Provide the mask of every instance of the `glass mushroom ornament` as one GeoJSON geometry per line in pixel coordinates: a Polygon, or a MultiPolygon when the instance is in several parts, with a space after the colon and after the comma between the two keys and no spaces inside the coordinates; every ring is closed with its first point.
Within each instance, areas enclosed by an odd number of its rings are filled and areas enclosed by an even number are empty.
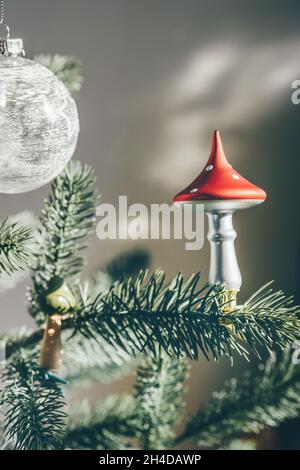
{"type": "Polygon", "coordinates": [[[9,39],[9,29],[6,25],[6,38],[0,39],[0,126],[1,130],[0,139],[0,193],[19,193],[33,190],[47,183],[59,174],[73,155],[77,142],[79,130],[79,122],[76,104],[62,82],[47,68],[35,62],[24,57],[23,39],[9,39]]]}
{"type": "Polygon", "coordinates": [[[224,310],[233,310],[236,306],[236,295],[242,285],[242,279],[236,256],[234,242],[237,234],[233,227],[232,218],[233,214],[236,210],[248,208],[261,203],[266,199],[265,191],[251,183],[232,168],[225,155],[219,131],[215,131],[213,135],[211,154],[205,168],[189,186],[175,196],[173,201],[176,205],[191,204],[196,207],[200,204],[204,205],[204,210],[208,217],[209,228],[208,235],[211,250],[209,276],[209,285],[224,284],[226,291],[224,310]]]}

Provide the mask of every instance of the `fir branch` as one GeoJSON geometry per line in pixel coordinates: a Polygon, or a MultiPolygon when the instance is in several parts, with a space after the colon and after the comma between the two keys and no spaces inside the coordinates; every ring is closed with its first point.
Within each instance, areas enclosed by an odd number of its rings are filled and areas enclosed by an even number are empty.
{"type": "Polygon", "coordinates": [[[124,440],[123,435],[127,435],[131,433],[128,423],[128,417],[132,415],[133,407],[133,402],[131,397],[127,395],[111,395],[102,402],[94,409],[86,400],[82,402],[80,406],[70,410],[70,415],[64,442],[64,448],[92,450],[102,450],[123,449],[128,447],[128,443],[124,440]]]}
{"type": "Polygon", "coordinates": [[[31,232],[29,228],[21,227],[16,223],[9,224],[6,220],[0,224],[0,274],[5,273],[9,275],[19,270],[23,270],[29,263],[31,259],[30,249],[32,242],[31,232]]]}
{"type": "Polygon", "coordinates": [[[282,290],[274,291],[270,282],[261,288],[255,293],[241,306],[234,312],[225,315],[224,321],[232,330],[232,334],[236,336],[250,347],[257,357],[261,358],[258,347],[261,346],[271,355],[275,349],[283,350],[295,340],[299,336],[300,330],[300,307],[294,304],[294,300],[292,296],[286,296],[282,290]]]}
{"type": "Polygon", "coordinates": [[[165,285],[163,272],[158,270],[148,280],[146,273],[140,273],[136,280],[130,279],[113,285],[109,292],[99,296],[90,304],[83,303],[74,313],[73,321],[75,330],[88,338],[101,337],[114,346],[123,347],[128,353],[150,352],[155,355],[157,342],[168,354],[186,355],[195,361],[201,352],[208,360],[211,355],[215,360],[224,354],[231,358],[233,350],[248,358],[247,346],[259,357],[259,347],[265,348],[270,352],[275,346],[282,349],[299,335],[300,328],[299,307],[292,305],[292,299],[288,298],[281,292],[275,292],[267,285],[234,313],[223,313],[219,303],[222,293],[219,289],[208,291],[198,287],[200,274],[193,275],[186,283],[180,273],[169,285],[165,285]]]}
{"type": "Polygon", "coordinates": [[[78,92],[81,88],[83,83],[82,68],[81,61],[77,57],[73,56],[66,56],[57,54],[53,55],[46,54],[34,55],[34,61],[38,62],[51,70],[65,85],[72,95],[78,92]]]}
{"type": "Polygon", "coordinates": [[[22,226],[28,227],[28,232],[30,228],[30,236],[26,244],[27,252],[29,253],[29,257],[28,261],[24,267],[22,265],[22,270],[15,271],[11,273],[1,272],[0,281],[0,296],[8,291],[13,289],[22,282],[30,276],[29,272],[30,270],[30,262],[32,258],[32,254],[35,248],[35,235],[37,227],[37,219],[33,213],[29,211],[23,211],[7,218],[7,224],[10,225],[15,224],[19,224],[22,226]]]}
{"type": "Polygon", "coordinates": [[[268,361],[265,368],[258,373],[246,374],[240,379],[232,379],[228,381],[220,392],[215,392],[205,409],[200,409],[188,422],[186,428],[176,441],[178,443],[188,439],[193,439],[199,446],[213,448],[221,447],[229,443],[234,439],[244,434],[257,434],[266,428],[275,427],[287,420],[298,417],[300,413],[300,366],[292,363],[290,349],[277,358],[273,355],[268,361]]]}
{"type": "MultiPolygon", "coordinates": [[[[129,354],[135,354],[149,352],[155,355],[157,343],[168,353],[178,356],[185,355],[195,360],[201,352],[208,360],[211,354],[215,360],[224,354],[231,358],[234,350],[248,359],[247,345],[259,357],[259,346],[270,352],[275,348],[282,349],[296,339],[300,332],[299,306],[293,306],[291,298],[287,298],[281,291],[275,292],[267,285],[235,312],[231,313],[223,313],[218,301],[222,296],[222,291],[214,290],[208,292],[198,286],[200,274],[193,275],[186,283],[180,274],[169,285],[164,283],[164,274],[157,270],[148,280],[145,273],[141,273],[136,280],[129,279],[121,283],[115,283],[108,293],[101,294],[91,304],[85,298],[69,318],[63,322],[63,328],[82,334],[87,339],[104,340],[115,348],[122,348],[129,354]]],[[[37,331],[32,339],[28,337],[25,344],[29,345],[41,336],[37,331]]],[[[14,343],[10,342],[10,349],[14,350],[14,343]]]]}
{"type": "MultiPolygon", "coordinates": [[[[198,357],[198,346],[207,355],[206,347],[193,329],[194,320],[203,320],[209,334],[209,321],[204,308],[208,300],[206,296],[199,298],[205,289],[197,287],[200,275],[192,276],[185,284],[181,275],[178,275],[170,285],[164,285],[164,273],[158,269],[148,280],[147,272],[141,272],[135,280],[130,278],[122,282],[116,282],[108,292],[100,295],[90,304],[83,301],[81,306],[75,311],[73,320],[75,331],[80,333],[87,338],[96,337],[101,337],[114,346],[122,347],[131,354],[150,351],[155,355],[157,342],[167,351],[180,355],[189,352],[194,358],[198,357]],[[188,314],[193,309],[193,316],[189,319],[188,314]],[[189,328],[187,333],[184,327],[189,328]]],[[[210,298],[210,304],[215,307],[215,313],[218,313],[217,302],[213,303],[210,298]]],[[[226,327],[222,327],[225,335],[229,336],[226,327]]]]}
{"type": "Polygon", "coordinates": [[[135,409],[132,421],[132,427],[136,430],[136,434],[141,444],[141,448],[146,450],[153,449],[157,450],[167,448],[174,438],[174,427],[179,419],[184,406],[184,401],[183,396],[185,387],[185,383],[188,377],[188,368],[186,360],[182,358],[179,359],[162,354],[158,354],[155,359],[149,358],[138,368],[135,390],[135,409]]]}
{"type": "Polygon", "coordinates": [[[95,180],[93,172],[89,167],[83,166],[78,162],[71,162],[62,174],[57,177],[52,184],[52,193],[46,202],[41,218],[42,227],[39,234],[39,246],[33,276],[33,288],[29,297],[32,303],[31,314],[36,318],[41,311],[40,300],[48,289],[51,281],[57,277],[75,281],[83,269],[83,260],[80,254],[81,250],[86,247],[86,238],[95,224],[95,209],[97,198],[94,186],[95,180]]]}
{"type": "Polygon", "coordinates": [[[14,356],[13,360],[6,366],[3,376],[5,385],[1,395],[1,402],[5,411],[5,416],[3,427],[5,437],[8,441],[13,440],[15,449],[20,450],[46,450],[60,448],[63,432],[63,428],[66,415],[62,409],[64,405],[61,389],[54,383],[45,381],[36,365],[36,357],[32,356],[26,357],[21,353],[14,356]]]}
{"type": "Polygon", "coordinates": [[[40,250],[36,264],[35,273],[35,281],[41,284],[47,289],[49,281],[55,277],[72,279],[82,273],[83,261],[79,254],[81,250],[87,246],[85,239],[95,224],[95,208],[97,198],[94,187],[95,181],[94,174],[90,167],[81,165],[81,163],[72,161],[67,167],[64,172],[55,179],[52,185],[52,193],[45,203],[41,218],[42,227],[41,231],[40,250]]]}

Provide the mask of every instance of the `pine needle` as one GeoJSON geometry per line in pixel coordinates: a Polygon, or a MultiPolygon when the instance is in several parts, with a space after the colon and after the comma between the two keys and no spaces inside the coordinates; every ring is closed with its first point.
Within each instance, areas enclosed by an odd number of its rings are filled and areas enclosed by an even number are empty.
{"type": "Polygon", "coordinates": [[[200,446],[207,448],[218,448],[228,444],[234,439],[246,434],[257,434],[266,428],[272,428],[287,420],[300,416],[300,367],[291,362],[291,351],[289,349],[277,358],[274,354],[268,361],[265,367],[260,369],[258,373],[246,373],[242,378],[229,380],[221,391],[215,392],[206,407],[201,409],[188,421],[185,431],[177,438],[176,443],[191,439],[200,446]]]}
{"type": "Polygon", "coordinates": [[[180,357],[184,355],[196,361],[201,353],[208,359],[212,356],[215,360],[224,355],[232,359],[234,350],[248,359],[250,349],[260,358],[260,347],[270,352],[275,348],[283,349],[299,335],[300,330],[299,307],[292,304],[292,299],[288,298],[281,292],[275,292],[267,285],[235,312],[223,314],[219,301],[222,293],[221,289],[209,290],[199,286],[200,273],[196,274],[185,282],[181,274],[177,275],[170,284],[166,284],[164,273],[158,269],[149,279],[147,273],[141,272],[137,278],[115,283],[107,293],[101,294],[90,304],[83,302],[74,313],[73,323],[75,331],[89,338],[101,337],[114,346],[123,347],[129,354],[144,353],[156,355],[157,343],[166,352],[180,357]]]}
{"type": "Polygon", "coordinates": [[[36,366],[36,361],[31,357],[25,357],[21,354],[17,354],[6,368],[3,377],[5,386],[1,394],[1,402],[6,412],[3,427],[4,434],[7,441],[13,441],[16,450],[48,450],[60,448],[63,435],[63,427],[66,415],[63,410],[64,403],[62,393],[59,387],[55,383],[45,381],[36,366]]]}
{"type": "Polygon", "coordinates": [[[6,220],[0,224],[0,274],[2,273],[11,274],[19,270],[23,270],[29,263],[31,259],[31,254],[30,250],[32,241],[31,232],[29,228],[21,227],[16,223],[9,224],[6,220]]]}
{"type": "Polygon", "coordinates": [[[80,252],[88,245],[86,239],[95,224],[95,210],[97,199],[95,188],[95,179],[93,171],[88,167],[74,161],[69,164],[63,173],[56,178],[52,185],[52,193],[46,201],[42,212],[35,266],[33,272],[33,287],[29,296],[31,303],[31,314],[38,322],[43,322],[44,318],[40,303],[47,290],[52,279],[59,277],[66,280],[75,282],[79,277],[83,268],[83,259],[80,252]]]}
{"type": "Polygon", "coordinates": [[[184,399],[185,383],[188,377],[188,372],[189,368],[185,359],[172,358],[163,354],[159,354],[155,360],[149,358],[138,368],[135,389],[135,409],[131,423],[141,444],[141,448],[146,450],[151,449],[157,450],[169,447],[174,438],[175,432],[175,426],[180,418],[184,407],[184,399]]]}

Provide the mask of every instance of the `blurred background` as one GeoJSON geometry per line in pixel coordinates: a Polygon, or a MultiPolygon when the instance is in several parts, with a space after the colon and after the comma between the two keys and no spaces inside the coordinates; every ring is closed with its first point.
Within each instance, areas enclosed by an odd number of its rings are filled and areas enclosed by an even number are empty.
{"type": "MultiPolygon", "coordinates": [[[[227,156],[236,170],[268,192],[268,200],[261,206],[235,214],[235,225],[238,235],[236,245],[243,281],[240,302],[267,281],[274,279],[276,285],[300,299],[299,282],[299,224],[298,215],[299,193],[299,129],[300,107],[291,103],[291,83],[300,77],[300,33],[299,29],[300,5],[297,1],[275,1],[151,0],[26,0],[9,0],[6,16],[13,36],[24,38],[27,55],[38,53],[75,54],[82,60],[85,80],[84,86],[78,98],[81,132],[75,158],[95,167],[102,201],[117,204],[119,195],[127,195],[131,204],[137,202],[146,204],[168,202],[199,173],[209,156],[211,136],[214,129],[220,129],[227,156]]],[[[94,237],[88,251],[88,274],[106,263],[112,256],[137,246],[149,248],[153,257],[153,267],[162,266],[169,278],[179,271],[189,274],[200,270],[207,280],[209,257],[208,242],[200,252],[185,251],[183,241],[99,241],[94,237]]],[[[217,365],[203,361],[194,366],[187,399],[189,411],[208,398],[212,390],[221,386],[225,378],[251,366],[238,359],[233,368],[224,361],[217,365]]],[[[3,294],[1,300],[2,312],[1,329],[5,330],[25,324],[32,325],[26,312],[25,291],[30,280],[26,279],[16,287],[3,294]]],[[[23,195],[0,195],[1,218],[26,210],[38,213],[49,190],[48,186],[23,195]]],[[[287,435],[286,426],[268,441],[269,446],[297,447],[295,430],[287,435]]],[[[113,385],[114,391],[130,387],[132,378],[113,385]]],[[[97,394],[106,394],[111,388],[103,387],[97,394]]]]}

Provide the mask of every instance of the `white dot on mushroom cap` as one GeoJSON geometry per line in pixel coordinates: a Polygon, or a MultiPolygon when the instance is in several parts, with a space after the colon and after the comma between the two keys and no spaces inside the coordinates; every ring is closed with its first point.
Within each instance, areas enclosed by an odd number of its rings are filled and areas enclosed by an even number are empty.
{"type": "Polygon", "coordinates": [[[237,180],[241,178],[237,175],[235,174],[234,174],[233,173],[232,177],[237,180]]]}
{"type": "Polygon", "coordinates": [[[206,171],[211,171],[213,169],[213,165],[209,165],[206,167],[206,171]]]}
{"type": "Polygon", "coordinates": [[[191,190],[190,193],[193,193],[197,192],[197,188],[195,188],[191,190]]]}

